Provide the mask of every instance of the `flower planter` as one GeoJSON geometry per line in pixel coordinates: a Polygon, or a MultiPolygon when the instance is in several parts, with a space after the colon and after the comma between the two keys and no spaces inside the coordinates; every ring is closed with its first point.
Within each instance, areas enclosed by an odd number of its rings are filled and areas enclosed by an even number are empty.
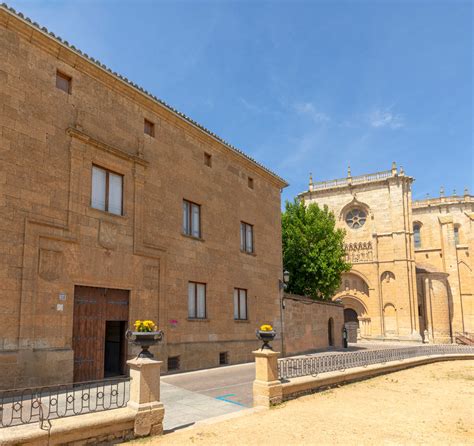
{"type": "Polygon", "coordinates": [[[164,334],[161,330],[150,332],[139,332],[128,330],[125,335],[128,340],[135,345],[140,346],[143,350],[138,354],[137,358],[146,358],[153,359],[153,354],[148,350],[151,346],[155,345],[163,339],[164,334]]]}
{"type": "Polygon", "coordinates": [[[261,349],[268,349],[272,350],[272,348],[269,344],[269,342],[273,341],[276,335],[276,332],[272,330],[270,331],[257,330],[256,333],[257,338],[263,342],[261,349]]]}

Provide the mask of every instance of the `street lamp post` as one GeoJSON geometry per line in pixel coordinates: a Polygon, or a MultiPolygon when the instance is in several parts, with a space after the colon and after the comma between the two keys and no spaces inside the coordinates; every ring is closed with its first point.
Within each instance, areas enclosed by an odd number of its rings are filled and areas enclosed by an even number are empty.
{"type": "Polygon", "coordinates": [[[285,355],[284,336],[284,325],[283,310],[285,309],[284,298],[284,291],[287,289],[290,276],[290,273],[286,270],[284,270],[283,275],[283,280],[279,279],[280,304],[280,316],[281,338],[281,349],[282,357],[286,356],[285,355]]]}

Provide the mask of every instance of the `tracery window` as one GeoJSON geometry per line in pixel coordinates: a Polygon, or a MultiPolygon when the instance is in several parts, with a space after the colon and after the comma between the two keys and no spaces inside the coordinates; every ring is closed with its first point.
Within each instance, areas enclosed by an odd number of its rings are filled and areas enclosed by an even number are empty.
{"type": "Polygon", "coordinates": [[[352,208],[346,215],[346,216],[345,220],[348,226],[353,229],[357,229],[361,227],[365,224],[367,217],[367,215],[365,211],[359,208],[352,208]]]}

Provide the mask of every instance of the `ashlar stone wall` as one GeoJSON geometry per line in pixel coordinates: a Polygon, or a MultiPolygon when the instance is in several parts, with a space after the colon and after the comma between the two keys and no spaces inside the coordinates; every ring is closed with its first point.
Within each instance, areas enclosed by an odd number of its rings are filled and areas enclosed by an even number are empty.
{"type": "Polygon", "coordinates": [[[218,365],[220,352],[227,352],[230,363],[252,360],[251,351],[256,347],[255,328],[263,321],[279,326],[279,281],[282,272],[280,210],[280,190],[287,184],[277,176],[164,105],[1,6],[0,20],[0,278],[0,387],[18,387],[71,381],[73,376],[72,336],[74,312],[74,287],[79,285],[130,290],[129,324],[138,319],[154,319],[165,332],[165,342],[154,352],[165,361],[171,356],[180,356],[181,369],[187,370],[218,365]],[[115,215],[91,208],[91,169],[94,164],[123,175],[123,215],[115,215]],[[203,320],[188,320],[187,294],[189,280],[207,284],[207,317],[203,320]],[[201,204],[202,237],[198,239],[182,235],[182,199],[201,204]],[[248,321],[233,321],[233,291],[235,287],[248,289],[248,321]],[[254,225],[255,253],[247,254],[240,251],[240,221],[254,225]],[[55,87],[57,70],[71,77],[70,94],[55,87]],[[144,118],[154,123],[154,137],[144,134],[144,118]],[[205,164],[205,152],[212,157],[212,167],[205,164]]]}

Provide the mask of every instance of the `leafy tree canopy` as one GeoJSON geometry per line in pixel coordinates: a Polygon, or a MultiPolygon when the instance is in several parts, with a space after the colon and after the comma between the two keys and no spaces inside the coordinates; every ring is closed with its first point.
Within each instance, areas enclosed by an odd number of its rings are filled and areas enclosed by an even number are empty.
{"type": "Polygon", "coordinates": [[[345,262],[344,242],[345,230],[335,228],[335,218],[333,213],[328,210],[326,205],[322,210],[315,202],[307,205],[295,198],[294,202],[287,201],[285,205],[285,211],[282,216],[283,265],[290,272],[290,278],[287,290],[292,293],[309,296],[315,299],[328,300],[334,295],[340,284],[342,273],[350,270],[351,265],[345,262]]]}

